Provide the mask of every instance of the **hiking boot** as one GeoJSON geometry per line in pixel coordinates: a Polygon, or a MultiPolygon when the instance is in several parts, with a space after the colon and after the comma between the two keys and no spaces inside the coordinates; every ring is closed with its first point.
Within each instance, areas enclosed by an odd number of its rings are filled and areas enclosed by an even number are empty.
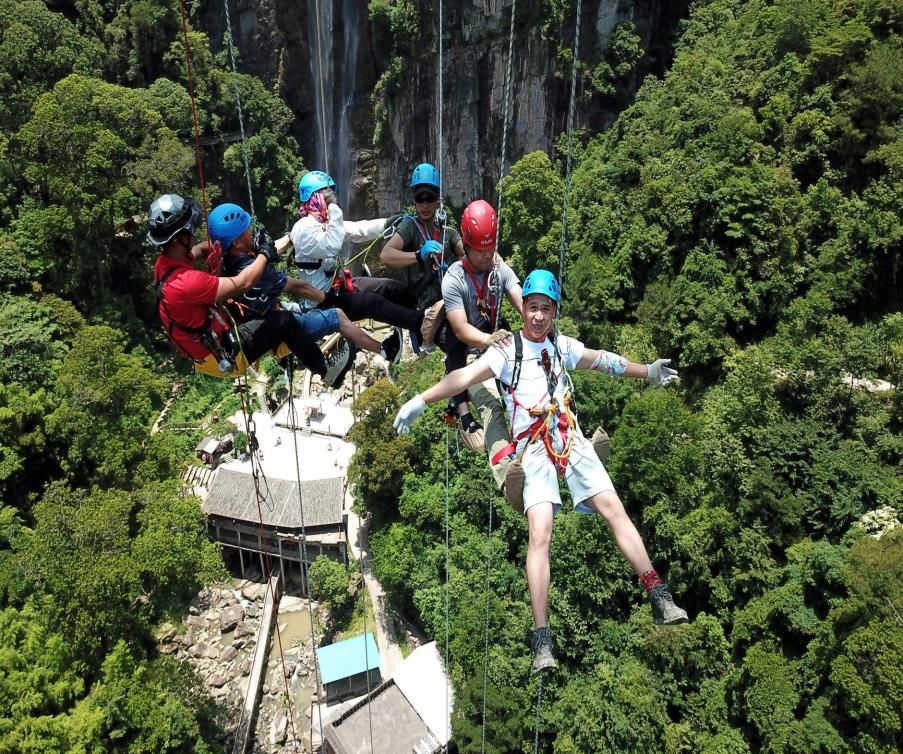
{"type": "Polygon", "coordinates": [[[444,300],[440,300],[424,311],[424,315],[420,330],[422,337],[421,348],[433,346],[439,330],[445,319],[444,300]]]}
{"type": "Polygon", "coordinates": [[[481,452],[484,448],[484,431],[482,426],[474,418],[469,412],[459,416],[459,433],[462,443],[470,450],[474,452],[481,452]]]}
{"type": "Polygon", "coordinates": [[[506,498],[514,511],[520,514],[524,513],[523,491],[525,480],[525,474],[521,463],[518,459],[509,463],[506,473],[504,486],[506,498]]]}
{"type": "Polygon", "coordinates": [[[327,370],[323,378],[323,382],[329,387],[334,389],[341,386],[346,375],[353,365],[357,351],[357,347],[351,342],[347,340],[341,340],[335,347],[326,360],[327,370]]]}
{"type": "Polygon", "coordinates": [[[653,615],[653,624],[658,625],[676,625],[688,622],[688,615],[686,611],[675,604],[667,584],[662,583],[652,588],[648,595],[653,615]]]}
{"type": "Polygon", "coordinates": [[[604,464],[609,456],[610,450],[610,439],[608,434],[600,425],[595,431],[591,439],[591,443],[596,454],[600,461],[604,464]]]}
{"type": "Polygon", "coordinates": [[[532,667],[534,673],[539,673],[545,670],[557,668],[557,663],[552,654],[552,642],[550,630],[547,626],[534,630],[533,643],[534,658],[532,667]]]}
{"type": "Polygon", "coordinates": [[[402,336],[400,328],[396,328],[392,335],[382,341],[381,346],[380,355],[384,358],[391,364],[397,363],[400,360],[402,348],[402,336]]]}

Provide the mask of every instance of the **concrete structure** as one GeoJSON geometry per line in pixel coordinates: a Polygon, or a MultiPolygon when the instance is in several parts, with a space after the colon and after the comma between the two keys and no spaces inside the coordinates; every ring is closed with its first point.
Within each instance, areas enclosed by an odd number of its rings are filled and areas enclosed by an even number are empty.
{"type": "Polygon", "coordinates": [[[382,681],[380,673],[379,653],[372,632],[317,649],[316,654],[322,684],[325,690],[326,703],[331,704],[346,698],[367,693],[378,686],[382,681]]]}
{"type": "Polygon", "coordinates": [[[298,481],[261,477],[259,481],[261,497],[259,502],[253,475],[223,465],[217,472],[203,503],[203,510],[207,517],[207,533],[225,547],[238,552],[243,577],[247,556],[260,558],[261,573],[268,573],[264,560],[265,556],[276,559],[284,582],[286,567],[300,568],[303,584],[303,593],[307,592],[307,568],[320,554],[347,564],[346,520],[343,513],[344,477],[337,477],[302,481],[299,489],[298,481]]]}
{"type": "Polygon", "coordinates": [[[451,687],[445,674],[436,643],[432,642],[416,649],[399,667],[393,678],[375,689],[371,694],[344,710],[325,725],[323,731],[323,751],[327,754],[359,754],[366,751],[375,754],[399,754],[406,751],[415,754],[437,754],[446,750],[450,736],[450,723],[453,700],[451,687]]]}
{"type": "Polygon", "coordinates": [[[269,581],[257,639],[256,648],[241,716],[234,740],[233,754],[245,754],[253,737],[253,724],[262,687],[262,681],[270,643],[270,639],[278,613],[275,607],[279,601],[281,590],[279,578],[273,575],[269,581]]]}

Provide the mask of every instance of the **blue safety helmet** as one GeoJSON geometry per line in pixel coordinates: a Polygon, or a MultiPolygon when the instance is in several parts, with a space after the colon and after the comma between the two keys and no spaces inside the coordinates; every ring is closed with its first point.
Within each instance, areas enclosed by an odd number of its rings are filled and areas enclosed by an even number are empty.
{"type": "Polygon", "coordinates": [[[326,173],[322,171],[317,170],[306,173],[300,180],[298,187],[300,201],[305,204],[314,193],[325,188],[336,189],[336,185],[332,178],[326,173]]]}
{"type": "Polygon", "coordinates": [[[422,163],[415,168],[411,176],[410,187],[414,189],[419,186],[429,186],[433,188],[438,192],[440,189],[440,175],[438,170],[432,165],[428,163],[422,163]]]}
{"type": "Polygon", "coordinates": [[[213,242],[219,242],[223,251],[228,250],[232,243],[244,233],[251,226],[251,215],[236,204],[227,203],[218,206],[211,211],[208,217],[208,230],[210,238],[213,242]]]}
{"type": "Polygon", "coordinates": [[[535,294],[541,294],[548,297],[557,304],[560,300],[560,286],[554,274],[549,271],[541,269],[537,269],[528,274],[523,284],[522,291],[522,298],[525,299],[530,295],[535,294]]]}

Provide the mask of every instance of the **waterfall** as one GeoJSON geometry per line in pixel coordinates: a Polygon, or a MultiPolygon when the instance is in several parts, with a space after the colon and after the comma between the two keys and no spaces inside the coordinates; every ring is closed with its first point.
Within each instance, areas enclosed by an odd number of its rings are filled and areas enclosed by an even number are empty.
{"type": "Polygon", "coordinates": [[[351,185],[354,170],[350,113],[354,103],[359,36],[367,30],[360,28],[360,0],[312,0],[309,6],[310,14],[307,30],[310,53],[310,66],[316,130],[314,160],[307,168],[327,170],[337,184],[337,196],[342,207],[348,210],[352,202],[351,185]],[[341,39],[341,48],[335,43],[341,39]]]}

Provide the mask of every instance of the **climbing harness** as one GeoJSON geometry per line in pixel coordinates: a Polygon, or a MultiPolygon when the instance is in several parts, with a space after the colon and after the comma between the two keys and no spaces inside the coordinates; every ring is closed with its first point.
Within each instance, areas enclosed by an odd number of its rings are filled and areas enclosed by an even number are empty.
{"type": "Polygon", "coordinates": [[[497,329],[500,313],[501,289],[500,277],[496,265],[491,266],[493,267],[484,274],[482,286],[477,282],[477,278],[469,259],[465,257],[461,262],[466,274],[470,280],[473,291],[476,298],[475,305],[481,317],[485,319],[491,333],[497,329]]]}

